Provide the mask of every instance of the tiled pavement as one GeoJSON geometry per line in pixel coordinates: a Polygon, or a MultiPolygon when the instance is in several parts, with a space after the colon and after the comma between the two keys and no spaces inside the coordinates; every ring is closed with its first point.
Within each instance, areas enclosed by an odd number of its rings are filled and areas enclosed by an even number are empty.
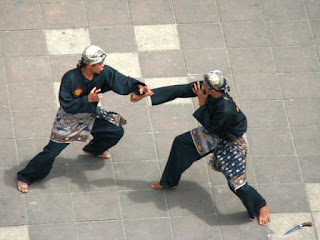
{"type": "Polygon", "coordinates": [[[0,7],[0,177],[0,240],[115,239],[138,240],[161,239],[167,240],[210,239],[230,240],[245,239],[302,239],[307,240],[320,239],[320,73],[319,59],[320,51],[320,0],[76,0],[0,0],[0,7]],[[21,194],[16,189],[16,173],[47,143],[57,107],[57,90],[63,73],[74,67],[82,51],[88,44],[98,44],[108,53],[106,63],[131,76],[140,79],[152,87],[194,81],[210,70],[219,69],[225,72],[232,86],[232,94],[249,119],[248,137],[250,146],[247,171],[249,182],[259,190],[270,204],[272,221],[269,227],[261,227],[254,221],[249,221],[241,203],[229,190],[223,176],[208,169],[206,158],[196,163],[184,175],[177,191],[156,191],[149,188],[151,182],[159,179],[175,135],[197,126],[192,114],[197,107],[197,100],[186,99],[151,108],[148,99],[132,105],[127,97],[106,93],[102,105],[107,109],[119,112],[128,119],[124,137],[118,145],[111,149],[112,160],[103,161],[82,155],[80,142],[72,144],[56,159],[54,168],[47,179],[32,186],[28,194],[21,194]],[[304,221],[313,221],[314,227],[298,231],[286,238],[281,236],[285,231],[304,221]]]}

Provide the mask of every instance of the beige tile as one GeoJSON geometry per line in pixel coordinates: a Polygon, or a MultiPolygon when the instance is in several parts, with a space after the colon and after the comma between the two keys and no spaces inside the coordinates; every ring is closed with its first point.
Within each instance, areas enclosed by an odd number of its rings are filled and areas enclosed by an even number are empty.
{"type": "Polygon", "coordinates": [[[53,83],[54,87],[54,94],[56,106],[58,107],[60,106],[59,101],[59,94],[60,84],[62,83],[58,82],[55,82],[53,83]]]}
{"type": "Polygon", "coordinates": [[[320,197],[319,199],[320,193],[320,184],[318,183],[306,184],[306,192],[310,203],[311,211],[320,211],[320,197]]]}
{"type": "Polygon", "coordinates": [[[305,227],[290,234],[291,235],[284,236],[282,235],[292,228],[299,224],[309,221],[311,221],[311,214],[302,212],[300,213],[275,213],[271,214],[271,222],[269,226],[268,225],[269,231],[269,239],[276,240],[280,239],[301,240],[316,240],[317,238],[316,237],[314,228],[311,228],[305,227]]]}
{"type": "Polygon", "coordinates": [[[314,224],[316,230],[318,234],[319,237],[320,235],[320,212],[313,212],[314,224]]]}
{"type": "Polygon", "coordinates": [[[18,226],[2,227],[0,229],[0,240],[7,240],[11,239],[18,240],[29,240],[28,229],[26,225],[22,226],[18,226]]]}
{"type": "Polygon", "coordinates": [[[135,78],[140,78],[141,74],[139,64],[138,55],[135,53],[114,53],[112,54],[107,54],[106,61],[105,59],[105,64],[106,64],[114,68],[121,73],[128,76],[135,78]]]}
{"type": "MultiPolygon", "coordinates": [[[[157,88],[165,86],[168,86],[182,84],[187,84],[188,82],[187,78],[185,77],[172,77],[170,78],[149,78],[145,79],[145,82],[150,89],[157,88]]],[[[190,98],[179,98],[164,104],[190,104],[192,103],[190,98]]],[[[148,102],[151,104],[151,101],[148,102]]]]}
{"type": "Polygon", "coordinates": [[[77,28],[79,29],[64,29],[46,30],[45,32],[47,43],[48,51],[50,55],[71,54],[73,54],[82,53],[83,51],[90,43],[87,30],[82,28],[77,28]]]}
{"type": "Polygon", "coordinates": [[[135,26],[134,29],[136,37],[138,47],[139,51],[160,50],[165,50],[180,49],[177,30],[175,25],[153,25],[151,26],[135,26]]]}

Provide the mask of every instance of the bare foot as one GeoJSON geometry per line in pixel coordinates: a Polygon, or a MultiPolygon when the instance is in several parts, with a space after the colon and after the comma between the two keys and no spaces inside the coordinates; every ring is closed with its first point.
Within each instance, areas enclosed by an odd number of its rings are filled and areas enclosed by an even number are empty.
{"type": "Polygon", "coordinates": [[[259,212],[258,221],[259,225],[261,225],[265,226],[269,224],[270,223],[270,219],[269,206],[267,205],[263,206],[265,207],[260,208],[259,212]]]}
{"type": "MultiPolygon", "coordinates": [[[[160,186],[160,181],[156,182],[155,182],[151,184],[151,188],[158,190],[164,189],[165,187],[161,185],[160,186]]],[[[173,190],[177,188],[177,186],[174,186],[169,189],[173,189],[173,190]]]]}
{"type": "Polygon", "coordinates": [[[22,192],[23,193],[27,193],[28,191],[28,187],[30,186],[26,183],[18,180],[17,185],[18,190],[22,192]]]}
{"type": "MultiPolygon", "coordinates": [[[[105,159],[109,159],[111,156],[109,152],[107,151],[104,152],[104,153],[98,156],[97,157],[105,159]]],[[[92,155],[91,153],[83,150],[84,153],[92,155]]]]}

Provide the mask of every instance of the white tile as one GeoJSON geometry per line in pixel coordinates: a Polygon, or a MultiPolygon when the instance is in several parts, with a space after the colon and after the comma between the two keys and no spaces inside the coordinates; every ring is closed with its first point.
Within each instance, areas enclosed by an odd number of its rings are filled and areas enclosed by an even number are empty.
{"type": "Polygon", "coordinates": [[[121,73],[128,76],[135,78],[141,78],[141,74],[139,62],[137,53],[109,53],[111,54],[107,54],[107,56],[105,60],[105,64],[110,66],[114,68],[121,73]]]}
{"type": "Polygon", "coordinates": [[[27,226],[11,226],[9,227],[1,227],[0,230],[0,240],[21,240],[29,240],[29,237],[28,230],[27,226]]]}
{"type": "Polygon", "coordinates": [[[320,184],[314,183],[316,184],[306,184],[306,190],[308,198],[310,203],[311,211],[320,211],[320,184]]]}
{"type": "MultiPolygon", "coordinates": [[[[183,77],[172,77],[170,78],[147,78],[143,80],[145,80],[145,84],[151,89],[156,88],[167,86],[182,84],[187,84],[188,82],[187,78],[183,77]]],[[[191,104],[192,102],[191,98],[178,98],[174,100],[166,103],[164,104],[191,104]]],[[[151,101],[149,101],[150,106],[151,105],[151,101]]]]}
{"type": "Polygon", "coordinates": [[[302,240],[317,240],[314,227],[305,227],[290,234],[291,235],[283,236],[283,234],[284,234],[289,230],[297,225],[305,222],[312,221],[311,214],[309,213],[272,213],[271,216],[271,222],[268,227],[269,239],[279,239],[302,240]]]}
{"type": "Polygon", "coordinates": [[[134,29],[137,43],[139,51],[160,50],[165,50],[180,49],[180,45],[179,43],[177,29],[175,25],[150,25],[146,26],[135,26],[134,29]]]}
{"type": "Polygon", "coordinates": [[[90,45],[89,37],[88,33],[86,29],[79,28],[77,29],[65,29],[45,30],[45,32],[46,38],[49,55],[71,54],[75,54],[82,53],[85,48],[89,45],[90,45]]]}
{"type": "Polygon", "coordinates": [[[54,89],[53,87],[54,91],[55,101],[57,107],[58,107],[60,106],[59,101],[59,96],[60,82],[55,82],[53,83],[54,85],[54,89]]]}

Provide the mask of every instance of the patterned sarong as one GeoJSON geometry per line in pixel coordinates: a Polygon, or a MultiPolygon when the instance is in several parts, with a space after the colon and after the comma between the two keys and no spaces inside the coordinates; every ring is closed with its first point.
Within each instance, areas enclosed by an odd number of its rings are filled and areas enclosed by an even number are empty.
{"type": "Polygon", "coordinates": [[[220,139],[217,135],[211,134],[202,126],[199,127],[194,129],[193,128],[190,132],[191,135],[195,146],[199,154],[199,155],[203,156],[209,152],[213,151],[216,147],[220,139]]]}
{"type": "Polygon", "coordinates": [[[234,191],[243,186],[246,182],[246,157],[247,151],[245,138],[244,136],[230,141],[225,140],[221,140],[218,144],[212,156],[209,161],[209,165],[212,169],[223,173],[227,179],[229,185],[234,191]]]}

